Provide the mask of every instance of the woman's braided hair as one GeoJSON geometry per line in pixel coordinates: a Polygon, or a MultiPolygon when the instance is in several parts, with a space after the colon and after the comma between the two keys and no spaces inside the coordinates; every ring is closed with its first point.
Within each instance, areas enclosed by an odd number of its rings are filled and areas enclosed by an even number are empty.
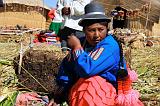
{"type": "Polygon", "coordinates": [[[122,41],[121,43],[115,35],[112,35],[112,36],[115,40],[115,42],[116,40],[119,46],[120,57],[119,66],[119,70],[117,74],[118,79],[119,78],[123,78],[128,75],[128,74],[124,67],[123,55],[123,51],[122,44],[121,45],[122,41]]]}

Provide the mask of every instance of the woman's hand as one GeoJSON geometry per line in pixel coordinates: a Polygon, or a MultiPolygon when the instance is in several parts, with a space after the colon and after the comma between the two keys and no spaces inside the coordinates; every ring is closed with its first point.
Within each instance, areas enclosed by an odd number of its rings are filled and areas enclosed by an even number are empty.
{"type": "Polygon", "coordinates": [[[72,35],[68,36],[67,43],[68,45],[72,50],[82,48],[80,41],[73,33],[72,35]]]}

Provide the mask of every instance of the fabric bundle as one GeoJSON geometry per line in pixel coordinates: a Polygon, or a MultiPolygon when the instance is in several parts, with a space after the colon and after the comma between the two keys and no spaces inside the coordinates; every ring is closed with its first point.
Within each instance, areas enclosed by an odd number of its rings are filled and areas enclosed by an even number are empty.
{"type": "Polygon", "coordinates": [[[26,93],[21,93],[17,96],[15,106],[35,106],[39,105],[44,106],[48,104],[49,102],[49,100],[47,96],[41,96],[34,92],[24,92],[26,93]]]}

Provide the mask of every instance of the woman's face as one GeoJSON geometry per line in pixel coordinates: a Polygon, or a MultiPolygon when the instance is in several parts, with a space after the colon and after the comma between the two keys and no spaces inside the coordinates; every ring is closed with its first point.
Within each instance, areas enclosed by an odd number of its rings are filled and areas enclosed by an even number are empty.
{"type": "Polygon", "coordinates": [[[94,23],[94,24],[87,26],[84,28],[84,32],[86,36],[86,39],[90,45],[94,46],[106,37],[107,31],[107,26],[105,25],[103,25],[99,23],[94,23]]]}

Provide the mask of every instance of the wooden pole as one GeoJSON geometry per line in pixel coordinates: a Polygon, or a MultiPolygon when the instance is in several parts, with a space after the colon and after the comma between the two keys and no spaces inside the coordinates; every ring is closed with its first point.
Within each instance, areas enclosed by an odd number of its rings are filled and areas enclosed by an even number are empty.
{"type": "Polygon", "coordinates": [[[113,30],[113,15],[111,18],[110,26],[110,30],[113,30]]]}
{"type": "Polygon", "coordinates": [[[30,44],[29,45],[30,49],[32,49],[34,44],[33,41],[34,39],[32,33],[33,35],[33,31],[31,31],[30,34],[30,44]]]}
{"type": "Polygon", "coordinates": [[[44,19],[43,21],[44,13],[44,0],[43,0],[42,4],[43,2],[42,13],[42,18],[41,29],[45,28],[44,27],[44,19]]]}
{"type": "Polygon", "coordinates": [[[22,39],[21,37],[21,41],[20,54],[19,65],[18,70],[18,74],[22,73],[21,72],[22,61],[23,53],[23,48],[22,39]]]}
{"type": "Polygon", "coordinates": [[[4,18],[5,22],[4,20],[4,26],[6,26],[6,21],[5,23],[6,19],[5,16],[6,18],[6,0],[5,1],[4,5],[5,3],[4,10],[4,18]]]}
{"type": "Polygon", "coordinates": [[[144,28],[146,34],[148,24],[150,11],[151,7],[151,0],[150,0],[149,5],[148,9],[149,7],[149,9],[146,15],[147,15],[146,18],[147,16],[146,20],[145,29],[144,28]]]}

